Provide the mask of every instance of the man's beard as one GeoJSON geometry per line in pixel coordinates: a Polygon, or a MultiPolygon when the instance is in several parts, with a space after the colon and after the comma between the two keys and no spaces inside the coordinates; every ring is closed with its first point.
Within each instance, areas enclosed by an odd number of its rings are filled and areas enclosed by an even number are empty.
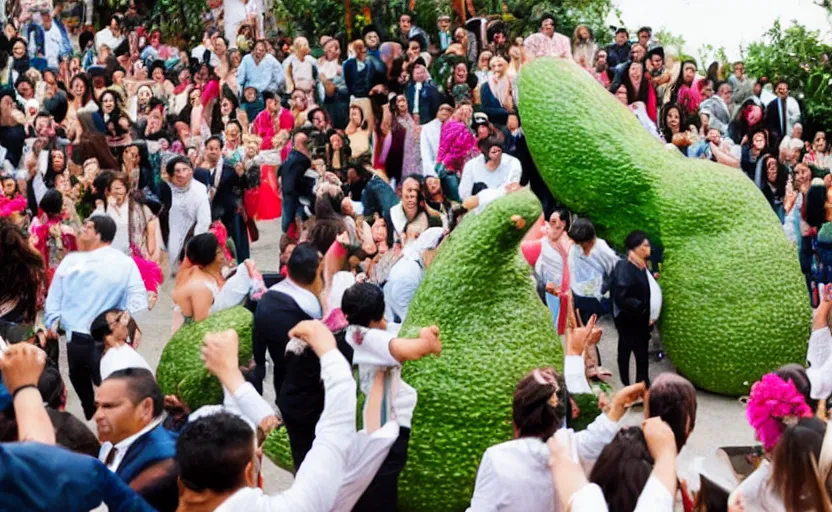
{"type": "Polygon", "coordinates": [[[601,73],[607,71],[607,67],[608,69],[607,63],[602,63],[604,64],[596,64],[595,69],[597,73],[601,73]]]}

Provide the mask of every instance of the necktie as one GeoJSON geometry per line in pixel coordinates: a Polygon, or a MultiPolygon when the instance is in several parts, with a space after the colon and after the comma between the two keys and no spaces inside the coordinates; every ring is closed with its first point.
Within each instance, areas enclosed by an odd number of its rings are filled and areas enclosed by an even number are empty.
{"type": "Polygon", "coordinates": [[[110,467],[113,463],[118,452],[118,449],[114,446],[113,446],[107,455],[105,459],[105,466],[110,467]]]}

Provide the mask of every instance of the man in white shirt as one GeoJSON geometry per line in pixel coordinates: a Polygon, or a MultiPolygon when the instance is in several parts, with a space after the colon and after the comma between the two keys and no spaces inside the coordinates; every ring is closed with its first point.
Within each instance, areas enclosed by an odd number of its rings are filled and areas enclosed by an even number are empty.
{"type": "Polygon", "coordinates": [[[509,193],[519,189],[522,170],[520,162],[517,158],[504,154],[500,143],[495,137],[490,137],[480,142],[481,154],[469,161],[464,166],[459,188],[460,197],[463,201],[463,207],[469,211],[473,210],[480,211],[489,203],[509,193]]]}
{"type": "MultiPolygon", "coordinates": [[[[207,232],[211,222],[211,208],[206,186],[193,178],[194,174],[192,163],[185,156],[178,156],[171,159],[166,166],[166,170],[169,177],[167,184],[170,191],[168,218],[169,232],[167,242],[171,273],[175,275],[179,264],[179,257],[186,243],[190,232],[193,236],[207,232]]],[[[162,197],[164,203],[167,196],[164,183],[162,197]]]]}
{"type": "Polygon", "coordinates": [[[86,419],[90,419],[95,412],[93,384],[100,385],[100,351],[88,332],[93,319],[102,312],[113,308],[126,309],[134,313],[147,308],[147,292],[135,262],[128,256],[110,246],[116,231],[115,223],[110,217],[95,216],[85,221],[78,238],[79,244],[84,250],[70,253],[62,260],[55,273],[47,295],[44,322],[56,337],[59,325],[66,333],[68,362],[70,379],[83,407],[86,419]]]}
{"type": "Polygon", "coordinates": [[[604,282],[611,274],[616,264],[620,260],[618,256],[603,239],[597,238],[594,226],[588,219],[578,218],[573,224],[569,231],[569,235],[575,243],[568,254],[568,263],[571,275],[571,286],[575,308],[579,310],[582,319],[585,323],[592,314],[602,315],[610,312],[611,308],[608,291],[604,289],[604,282]]]}
{"type": "Polygon", "coordinates": [[[124,40],[124,36],[121,32],[121,27],[122,19],[120,15],[114,14],[111,18],[108,26],[95,34],[95,48],[96,52],[100,52],[101,45],[107,45],[111,50],[115,50],[124,40]]]}
{"type": "Polygon", "coordinates": [[[443,229],[438,227],[428,228],[418,218],[408,224],[404,231],[402,257],[391,269],[387,280],[383,288],[385,299],[385,320],[390,323],[402,323],[405,319],[411,302],[416,293],[424,275],[425,268],[431,263],[435,248],[441,239],[443,229]]]}
{"type": "Polygon", "coordinates": [[[97,410],[94,417],[96,424],[98,438],[102,445],[98,457],[108,468],[119,476],[137,492],[148,498],[143,492],[153,490],[151,504],[157,508],[168,509],[177,495],[176,440],[176,436],[162,426],[164,399],[162,393],[151,371],[141,368],[130,368],[114,372],[102,382],[96,393],[97,410]]]}
{"type": "MultiPolygon", "coordinates": [[[[128,311],[113,308],[100,314],[92,323],[90,329],[91,337],[98,343],[104,344],[104,353],[101,359],[100,368],[101,379],[106,379],[116,371],[131,368],[143,368],[149,371],[154,371],[147,362],[128,342],[131,316],[128,311]]],[[[137,347],[135,336],[137,330],[134,334],[134,343],[137,347]]]]}
{"type": "Polygon", "coordinates": [[[435,168],[437,158],[441,132],[443,124],[450,118],[454,108],[444,102],[439,108],[435,118],[421,127],[420,140],[420,149],[423,171],[423,176],[437,176],[435,168]]]}

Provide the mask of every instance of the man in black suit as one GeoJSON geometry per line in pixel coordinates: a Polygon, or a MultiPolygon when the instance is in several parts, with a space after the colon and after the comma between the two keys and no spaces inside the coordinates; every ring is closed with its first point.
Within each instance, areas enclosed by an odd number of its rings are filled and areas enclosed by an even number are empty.
{"type": "Polygon", "coordinates": [[[274,385],[279,409],[288,434],[295,470],[300,467],[315,438],[315,428],[324,406],[324,395],[320,375],[320,361],[313,351],[296,340],[290,341],[288,332],[301,321],[322,319],[322,310],[319,298],[323,285],[321,276],[323,269],[322,256],[314,246],[308,243],[300,243],[294,250],[288,262],[288,277],[270,288],[262,297],[257,306],[254,322],[253,343],[254,358],[256,365],[251,380],[256,389],[262,394],[265,374],[265,357],[267,349],[274,364],[274,385]]]}
{"type": "Polygon", "coordinates": [[[208,187],[209,198],[211,202],[212,219],[220,219],[226,228],[236,247],[237,258],[240,263],[250,257],[248,233],[241,212],[242,193],[247,187],[244,167],[240,164],[235,166],[224,160],[222,156],[222,140],[217,136],[213,136],[206,140],[204,156],[204,165],[210,175],[210,183],[208,187]]]}
{"type": "Polygon", "coordinates": [[[133,489],[143,496],[158,510],[176,510],[179,492],[177,488],[178,470],[174,459],[176,452],[176,435],[162,427],[164,398],[152,373],[145,368],[128,368],[114,372],[102,382],[96,393],[95,400],[97,408],[94,418],[101,447],[98,459],[133,489]]]}
{"type": "Polygon", "coordinates": [[[621,380],[625,386],[630,384],[629,371],[630,354],[634,353],[636,361],[636,382],[644,382],[649,388],[648,359],[648,350],[652,325],[651,316],[651,293],[647,263],[651,253],[651,246],[646,234],[641,231],[634,231],[626,237],[625,244],[628,251],[628,258],[617,263],[613,273],[612,291],[614,320],[619,337],[618,346],[618,363],[621,380]]]}
{"type": "Polygon", "coordinates": [[[411,80],[406,89],[406,96],[411,114],[419,120],[419,124],[423,125],[429,122],[435,118],[443,97],[436,86],[430,81],[425,61],[420,57],[413,62],[411,80]]]}
{"type": "Polygon", "coordinates": [[[279,169],[278,174],[281,180],[282,208],[282,232],[291,237],[290,228],[298,215],[306,219],[301,202],[302,197],[314,197],[313,189],[314,180],[305,176],[311,165],[309,142],[309,136],[306,131],[300,130],[293,135],[293,148],[279,169]]]}
{"type": "Polygon", "coordinates": [[[767,105],[765,115],[766,123],[769,133],[770,149],[776,150],[783,138],[791,133],[791,128],[795,123],[799,121],[799,108],[796,114],[793,112],[789,112],[789,86],[787,82],[781,79],[776,84],[775,91],[777,98],[773,100],[767,105]]]}

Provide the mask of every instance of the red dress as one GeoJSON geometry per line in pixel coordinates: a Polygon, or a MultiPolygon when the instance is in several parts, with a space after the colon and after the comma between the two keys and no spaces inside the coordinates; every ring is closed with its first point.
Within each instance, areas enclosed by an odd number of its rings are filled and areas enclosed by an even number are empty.
{"type": "MultiPolygon", "coordinates": [[[[276,173],[278,169],[273,166],[261,165],[261,185],[256,189],[246,191],[244,199],[247,212],[257,220],[268,220],[275,219],[281,216],[282,208],[276,173]]],[[[268,110],[263,110],[254,120],[252,124],[252,132],[262,138],[261,150],[269,150],[273,149],[272,139],[276,134],[274,118],[268,110]]],[[[278,116],[278,130],[286,130],[290,132],[294,129],[294,118],[290,111],[281,107],[278,116]]]]}

